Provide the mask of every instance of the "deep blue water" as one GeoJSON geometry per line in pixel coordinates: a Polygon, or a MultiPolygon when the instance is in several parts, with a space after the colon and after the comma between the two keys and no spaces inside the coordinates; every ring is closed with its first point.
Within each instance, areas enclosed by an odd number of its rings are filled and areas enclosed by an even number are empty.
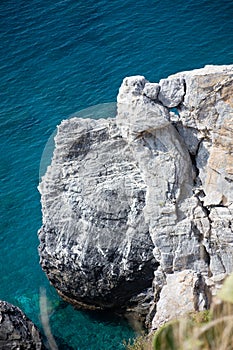
{"type": "Polygon", "coordinates": [[[39,265],[37,231],[41,224],[40,198],[37,189],[40,163],[43,150],[49,138],[61,120],[82,109],[98,104],[115,101],[119,86],[125,76],[137,74],[143,75],[151,81],[156,81],[178,71],[202,67],[206,64],[233,64],[233,2],[214,0],[165,0],[161,1],[149,0],[119,0],[115,1],[95,0],[1,0],[0,5],[0,125],[1,129],[0,150],[0,270],[1,274],[0,289],[0,299],[6,300],[20,306],[40,328],[38,298],[40,286],[46,288],[51,310],[51,325],[54,335],[59,339],[60,349],[105,350],[110,349],[123,349],[122,340],[131,338],[135,334],[126,323],[110,315],[105,317],[77,311],[61,302],[56,293],[50,286],[39,265]]]}

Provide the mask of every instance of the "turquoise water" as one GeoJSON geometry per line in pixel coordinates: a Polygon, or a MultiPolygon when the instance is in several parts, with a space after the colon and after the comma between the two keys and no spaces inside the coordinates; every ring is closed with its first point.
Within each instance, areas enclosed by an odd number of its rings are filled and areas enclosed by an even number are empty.
{"type": "Polygon", "coordinates": [[[72,307],[61,302],[56,293],[50,286],[39,265],[37,231],[41,224],[40,198],[37,190],[41,157],[46,143],[60,121],[78,111],[97,104],[115,101],[119,86],[125,76],[137,74],[144,75],[153,82],[178,71],[202,67],[206,64],[233,64],[233,1],[169,0],[158,1],[152,0],[131,1],[83,0],[52,0],[1,0],[0,5],[0,125],[1,129],[0,150],[0,250],[0,269],[1,273],[0,298],[20,306],[40,328],[38,298],[40,286],[46,288],[51,310],[51,325],[53,332],[58,340],[60,349],[123,349],[122,340],[133,337],[134,333],[126,322],[110,315],[99,315],[75,311],[72,307]]]}

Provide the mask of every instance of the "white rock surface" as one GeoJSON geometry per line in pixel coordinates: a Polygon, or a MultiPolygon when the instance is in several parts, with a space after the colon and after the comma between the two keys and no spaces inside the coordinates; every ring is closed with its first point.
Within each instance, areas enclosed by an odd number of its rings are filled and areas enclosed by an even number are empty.
{"type": "Polygon", "coordinates": [[[143,89],[143,93],[149,98],[152,100],[157,100],[158,98],[159,91],[160,89],[160,85],[157,83],[151,83],[147,82],[149,83],[145,83],[145,85],[143,89]]]}
{"type": "Polygon", "coordinates": [[[162,128],[170,124],[169,119],[169,113],[166,107],[165,107],[160,104],[156,103],[144,95],[143,91],[147,80],[141,76],[136,76],[134,77],[129,77],[124,79],[119,91],[117,98],[117,109],[118,113],[117,118],[117,124],[121,131],[122,136],[129,141],[133,140],[146,131],[162,128]]]}
{"type": "Polygon", "coordinates": [[[82,305],[88,308],[105,308],[125,306],[131,298],[151,286],[153,278],[153,273],[156,268],[157,264],[153,256],[153,245],[143,213],[145,202],[146,186],[134,157],[129,146],[121,136],[113,119],[86,119],[72,118],[61,123],[55,140],[56,146],[52,162],[39,188],[42,195],[43,225],[39,233],[41,264],[53,284],[64,298],[78,306],[82,305]]]}
{"type": "Polygon", "coordinates": [[[215,294],[225,275],[233,271],[233,231],[232,227],[233,197],[233,66],[208,66],[202,69],[178,73],[156,83],[150,83],[142,76],[127,77],[123,80],[117,99],[117,120],[88,120],[74,119],[63,122],[59,128],[53,160],[39,187],[42,197],[43,225],[39,234],[41,263],[51,281],[63,296],[70,301],[109,307],[117,304],[118,298],[125,307],[131,298],[137,299],[137,293],[145,295],[145,289],[153,286],[154,298],[148,304],[148,321],[154,329],[169,319],[189,311],[208,307],[211,301],[211,294],[215,294]],[[140,287],[139,280],[145,281],[140,287]]]}
{"type": "Polygon", "coordinates": [[[183,99],[185,92],[185,88],[184,81],[183,79],[178,77],[179,78],[167,79],[161,79],[159,83],[160,87],[159,95],[158,96],[158,100],[165,106],[171,108],[177,107],[183,100],[183,99]]]}
{"type": "Polygon", "coordinates": [[[160,297],[157,303],[156,314],[153,320],[153,325],[151,326],[155,329],[158,328],[161,324],[170,320],[172,315],[173,318],[179,317],[183,315],[193,309],[194,305],[193,296],[193,292],[194,284],[196,277],[193,270],[182,270],[184,271],[176,272],[173,274],[168,274],[166,279],[166,283],[161,290],[160,297]]]}

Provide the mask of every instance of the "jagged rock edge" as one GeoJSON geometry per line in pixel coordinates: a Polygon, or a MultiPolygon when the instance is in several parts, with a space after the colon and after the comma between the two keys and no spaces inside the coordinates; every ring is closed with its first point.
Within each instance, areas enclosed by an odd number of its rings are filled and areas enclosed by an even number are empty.
{"type": "MultiPolygon", "coordinates": [[[[195,195],[199,202],[199,204],[205,212],[206,214],[205,218],[206,217],[209,223],[209,235],[211,239],[212,231],[212,221],[210,217],[210,209],[214,207],[216,207],[216,205],[210,206],[205,204],[197,194],[195,194],[195,195]]],[[[203,247],[205,247],[205,250],[208,256],[209,261],[210,261],[208,265],[208,276],[212,274],[210,270],[210,266],[211,260],[212,258],[210,252],[209,254],[209,249],[208,242],[205,241],[205,236],[202,240],[203,247]]],[[[184,102],[184,100],[186,96],[186,82],[184,77],[183,76],[184,82],[184,94],[182,100],[176,106],[171,108],[176,108],[179,112],[180,107],[184,102]]],[[[199,149],[203,139],[204,139],[204,135],[203,138],[199,140],[199,143],[196,150],[196,153],[194,154],[189,151],[190,155],[194,158],[195,157],[196,158],[197,157],[198,149],[199,149]]],[[[195,284],[197,279],[197,275],[196,277],[196,281],[194,278],[193,283],[193,287],[195,284]]],[[[217,84],[218,90],[218,92],[221,88],[220,85],[217,84]]],[[[229,81],[231,81],[230,77],[226,84],[229,84],[229,81]]],[[[186,125],[186,129],[191,127],[186,125]]],[[[223,268],[224,267],[224,263],[222,263],[223,268]]],[[[159,103],[162,105],[161,100],[159,103]]],[[[201,181],[198,174],[198,177],[200,181],[201,181]]],[[[160,293],[157,293],[157,298],[159,294],[160,293]]],[[[150,127],[148,130],[151,131],[150,127]]],[[[216,92],[214,90],[213,94],[216,92]]],[[[174,126],[175,122],[173,122],[174,126]]],[[[161,287],[160,292],[162,289],[161,287]]],[[[155,101],[155,99],[152,100],[155,101]]],[[[226,271],[227,270],[223,271],[226,272],[226,271]]],[[[204,98],[203,101],[205,100],[204,98]]],[[[164,284],[165,286],[165,281],[164,284]]]]}

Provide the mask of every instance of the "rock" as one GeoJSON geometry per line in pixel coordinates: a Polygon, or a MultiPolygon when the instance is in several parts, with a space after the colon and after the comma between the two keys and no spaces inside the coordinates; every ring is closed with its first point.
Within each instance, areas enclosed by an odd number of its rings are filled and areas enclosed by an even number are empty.
{"type": "Polygon", "coordinates": [[[42,342],[42,338],[38,330],[34,324],[27,318],[19,308],[8,303],[4,301],[0,301],[0,349],[9,350],[15,349],[30,350],[40,350],[45,349],[42,342]]]}
{"type": "Polygon", "coordinates": [[[183,100],[183,99],[185,92],[184,80],[181,78],[174,78],[172,79],[161,79],[159,83],[160,87],[159,95],[158,96],[158,100],[165,106],[171,108],[177,107],[183,100]]]}
{"type": "Polygon", "coordinates": [[[157,264],[153,256],[153,246],[143,214],[143,209],[145,202],[146,186],[129,146],[122,138],[115,124],[115,120],[95,120],[74,118],[63,122],[58,129],[56,140],[56,147],[52,163],[39,188],[42,195],[43,219],[43,225],[39,233],[41,264],[49,279],[63,297],[75,305],[83,305],[90,308],[98,308],[121,307],[126,305],[127,301],[151,285],[157,264]]]}
{"type": "Polygon", "coordinates": [[[156,329],[162,324],[170,320],[172,315],[173,319],[181,316],[193,309],[193,292],[195,277],[193,270],[182,270],[184,271],[176,272],[173,274],[168,274],[166,279],[166,283],[161,290],[159,299],[157,303],[157,308],[155,317],[153,319],[152,328],[156,329]]]}
{"type": "Polygon", "coordinates": [[[136,76],[134,77],[129,77],[124,79],[119,91],[117,98],[117,124],[121,131],[122,136],[128,141],[134,140],[146,131],[150,131],[152,129],[160,129],[170,124],[169,119],[169,113],[167,108],[149,99],[143,92],[146,85],[146,79],[141,76],[136,76]]]}
{"type": "Polygon", "coordinates": [[[224,206],[216,206],[211,208],[210,211],[209,217],[211,224],[211,229],[210,233],[207,237],[206,248],[210,256],[210,270],[214,276],[222,274],[230,274],[233,269],[232,265],[233,251],[233,232],[232,227],[233,209],[232,205],[228,207],[224,206]]]}
{"type": "Polygon", "coordinates": [[[233,90],[233,66],[208,66],[202,69],[183,73],[179,73],[173,77],[181,76],[185,79],[186,91],[185,97],[183,102],[179,108],[180,119],[184,127],[195,132],[195,136],[199,141],[200,149],[197,155],[197,165],[201,163],[200,172],[200,176],[205,194],[204,202],[206,206],[215,205],[219,205],[222,201],[226,204],[232,203],[233,189],[233,170],[232,166],[233,162],[232,142],[233,134],[233,100],[232,96],[233,90]]]}
{"type": "Polygon", "coordinates": [[[143,93],[149,98],[152,100],[157,100],[159,91],[160,89],[160,85],[157,83],[151,83],[147,82],[149,83],[145,83],[145,85],[143,89],[143,93]]]}
{"type": "Polygon", "coordinates": [[[117,115],[115,119],[97,120],[75,118],[64,122],[59,126],[53,160],[39,187],[41,194],[43,217],[43,225],[39,233],[41,264],[51,282],[65,299],[76,305],[88,307],[113,308],[128,307],[146,316],[147,323],[156,328],[167,320],[189,311],[207,308],[225,276],[233,271],[233,231],[232,227],[233,201],[232,139],[233,125],[233,66],[207,66],[198,70],[178,73],[156,83],[150,83],[142,76],[127,77],[123,80],[117,99],[117,115]],[[152,290],[155,298],[150,298],[152,290]]]}

